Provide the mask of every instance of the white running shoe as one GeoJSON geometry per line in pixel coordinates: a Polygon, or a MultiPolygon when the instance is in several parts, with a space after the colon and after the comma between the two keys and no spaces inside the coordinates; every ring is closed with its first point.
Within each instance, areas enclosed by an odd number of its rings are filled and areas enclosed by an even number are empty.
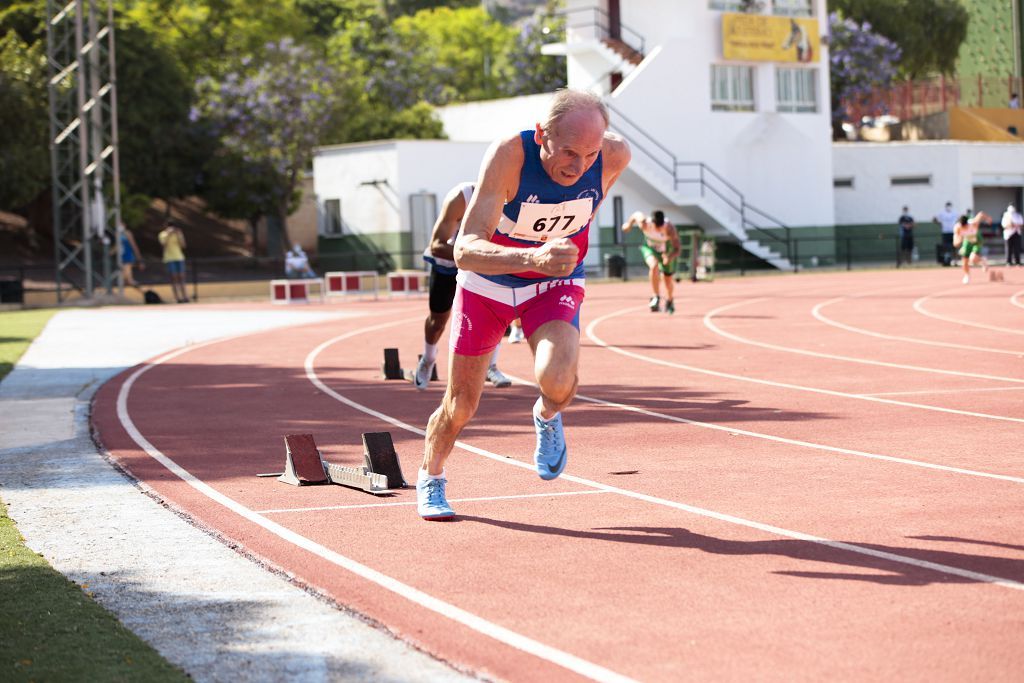
{"type": "Polygon", "coordinates": [[[419,390],[425,390],[428,386],[436,363],[432,362],[428,363],[421,357],[413,377],[414,386],[419,390]]]}
{"type": "Polygon", "coordinates": [[[962,283],[963,285],[969,284],[970,280],[970,276],[971,275],[967,274],[963,276],[962,283]]]}
{"type": "Polygon", "coordinates": [[[509,344],[514,344],[522,342],[524,340],[525,336],[521,326],[516,326],[511,328],[508,339],[509,344]]]}
{"type": "Polygon", "coordinates": [[[494,365],[490,365],[487,371],[486,379],[496,387],[509,387],[512,383],[510,379],[506,376],[494,365]]]}

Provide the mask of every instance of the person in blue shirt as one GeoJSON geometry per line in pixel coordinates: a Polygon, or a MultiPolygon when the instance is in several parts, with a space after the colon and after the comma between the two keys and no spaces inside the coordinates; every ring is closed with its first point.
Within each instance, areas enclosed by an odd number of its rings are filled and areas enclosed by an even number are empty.
{"type": "Polygon", "coordinates": [[[630,161],[629,145],[620,137],[608,132],[608,111],[597,95],[564,89],[554,97],[545,122],[495,142],[487,152],[453,254],[459,270],[450,337],[452,355],[446,393],[427,424],[424,456],[417,482],[417,512],[426,520],[446,520],[456,515],[446,500],[445,463],[459,434],[476,412],[491,353],[511,321],[518,317],[534,356],[534,372],[540,395],[533,408],[532,422],[537,437],[533,463],[539,476],[548,481],[561,475],[568,457],[560,412],[571,403],[578,385],[579,316],[585,293],[583,261],[589,241],[589,227],[600,203],[630,161]]]}
{"type": "Polygon", "coordinates": [[[136,265],[139,271],[145,270],[145,265],[141,258],[141,252],[137,244],[131,231],[127,227],[121,226],[120,239],[121,261],[122,278],[124,286],[130,286],[141,292],[141,288],[134,278],[133,270],[136,265]]]}

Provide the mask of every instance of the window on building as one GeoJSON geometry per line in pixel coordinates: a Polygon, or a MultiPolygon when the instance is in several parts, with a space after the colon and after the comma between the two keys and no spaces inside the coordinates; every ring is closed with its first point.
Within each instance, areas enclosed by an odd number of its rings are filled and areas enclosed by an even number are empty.
{"type": "Polygon", "coordinates": [[[743,0],[709,0],[709,8],[713,10],[726,11],[745,11],[747,7],[750,3],[743,0]]]}
{"type": "Polygon", "coordinates": [[[711,65],[711,99],[713,111],[754,111],[755,107],[753,79],[753,68],[748,66],[728,65],[711,65]]]}
{"type": "Polygon", "coordinates": [[[340,199],[329,199],[324,201],[324,210],[323,233],[326,236],[339,236],[343,234],[343,230],[341,216],[340,199]]]}
{"type": "Polygon", "coordinates": [[[778,68],[776,72],[776,95],[777,111],[782,112],[818,112],[816,89],[817,75],[817,69],[804,69],[778,68]]]}
{"type": "Polygon", "coordinates": [[[854,179],[851,177],[845,177],[843,178],[834,178],[833,183],[834,188],[854,188],[854,179]]]}
{"type": "Polygon", "coordinates": [[[812,0],[774,0],[773,7],[773,14],[785,16],[813,16],[814,13],[812,0]]]}
{"type": "Polygon", "coordinates": [[[892,177],[890,178],[891,186],[925,185],[931,185],[931,175],[921,175],[919,176],[904,176],[892,177]]]}

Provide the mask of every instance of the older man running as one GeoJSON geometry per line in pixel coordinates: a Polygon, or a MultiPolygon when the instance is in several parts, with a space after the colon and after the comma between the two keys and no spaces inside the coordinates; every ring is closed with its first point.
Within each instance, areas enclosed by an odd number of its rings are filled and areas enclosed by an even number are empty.
{"type": "Polygon", "coordinates": [[[541,479],[557,478],[566,466],[567,452],[560,414],[576,394],[579,344],[579,317],[585,291],[583,261],[588,244],[590,224],[602,200],[631,159],[628,144],[608,130],[608,112],[599,98],[589,93],[567,90],[557,93],[544,123],[493,143],[487,154],[453,254],[460,269],[450,339],[452,351],[445,395],[428,422],[424,457],[417,484],[418,514],[428,520],[451,519],[455,514],[446,499],[444,465],[460,432],[476,412],[491,353],[511,321],[519,317],[534,355],[534,373],[541,392],[532,412],[537,441],[533,461],[541,479]]]}

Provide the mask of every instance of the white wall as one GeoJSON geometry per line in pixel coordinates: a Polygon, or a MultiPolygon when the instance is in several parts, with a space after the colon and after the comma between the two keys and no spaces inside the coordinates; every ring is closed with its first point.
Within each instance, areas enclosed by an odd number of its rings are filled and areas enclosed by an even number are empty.
{"type": "Polygon", "coordinates": [[[532,127],[545,119],[553,94],[546,93],[535,95],[446,106],[437,109],[437,113],[443,124],[445,133],[451,141],[491,141],[532,127]]]}
{"type": "MultiPolygon", "coordinates": [[[[831,225],[834,213],[829,173],[832,166],[827,47],[823,47],[815,63],[818,79],[818,111],[814,113],[780,113],[775,111],[775,63],[754,62],[756,112],[720,112],[711,110],[711,64],[726,64],[722,57],[721,12],[708,10],[708,0],[639,0],[622,3],[622,22],[646,37],[649,55],[655,46],[662,48],[620,87],[611,100],[614,107],[645,129],[681,161],[703,161],[743,193],[747,201],[793,227],[831,225]]],[[[824,0],[815,0],[820,31],[827,31],[827,17],[824,0]]],[[[650,145],[638,137],[638,146],[650,145]]]]}
{"type": "Polygon", "coordinates": [[[918,141],[879,143],[836,143],[833,152],[833,178],[853,178],[853,188],[835,188],[836,212],[834,221],[838,225],[885,223],[894,221],[903,205],[907,205],[917,220],[927,220],[941,210],[946,201],[952,201],[956,212],[975,207],[974,187],[1024,187],[1024,145],[1011,143],[966,142],[958,141],[918,141]],[[892,186],[892,177],[930,176],[930,184],[892,186]]]}
{"type": "Polygon", "coordinates": [[[402,228],[398,208],[400,204],[396,192],[399,186],[398,159],[395,141],[322,147],[315,151],[313,159],[314,191],[321,214],[324,202],[330,199],[341,199],[341,216],[345,234],[368,234],[390,232],[399,232],[402,228]],[[385,181],[375,186],[362,184],[371,181],[385,181]]]}

